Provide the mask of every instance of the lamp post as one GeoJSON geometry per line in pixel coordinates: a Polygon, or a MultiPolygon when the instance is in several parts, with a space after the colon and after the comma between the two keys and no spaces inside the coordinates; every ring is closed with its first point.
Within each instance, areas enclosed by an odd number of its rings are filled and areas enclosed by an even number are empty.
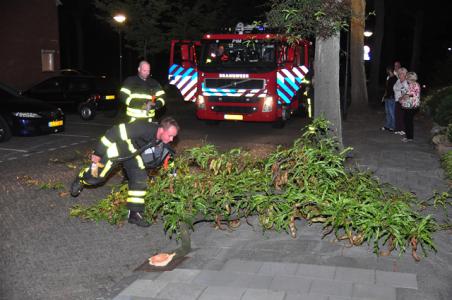
{"type": "Polygon", "coordinates": [[[119,45],[119,81],[121,84],[122,80],[122,43],[121,28],[122,22],[123,24],[126,20],[126,16],[123,14],[116,14],[113,18],[118,24],[119,45]]]}

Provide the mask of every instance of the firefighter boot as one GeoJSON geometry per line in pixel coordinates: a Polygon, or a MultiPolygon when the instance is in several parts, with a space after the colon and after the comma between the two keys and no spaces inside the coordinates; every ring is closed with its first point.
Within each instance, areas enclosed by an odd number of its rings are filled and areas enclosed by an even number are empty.
{"type": "Polygon", "coordinates": [[[141,227],[149,227],[151,224],[144,219],[141,212],[131,211],[129,211],[129,215],[128,222],[132,224],[134,224],[141,227]]]}
{"type": "Polygon", "coordinates": [[[73,182],[71,185],[71,188],[70,193],[72,197],[77,197],[82,191],[84,187],[84,186],[80,178],[78,176],[73,182]]]}

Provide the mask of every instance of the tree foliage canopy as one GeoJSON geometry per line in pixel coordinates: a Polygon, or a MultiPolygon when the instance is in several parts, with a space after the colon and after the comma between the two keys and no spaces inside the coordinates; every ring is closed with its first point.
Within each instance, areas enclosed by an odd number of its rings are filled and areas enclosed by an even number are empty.
{"type": "Polygon", "coordinates": [[[267,19],[270,26],[281,29],[293,39],[302,39],[311,38],[315,36],[323,38],[328,38],[332,36],[342,29],[348,26],[346,20],[350,13],[349,0],[340,1],[336,0],[283,0],[285,1],[272,0],[271,9],[267,15],[267,19]]]}
{"type": "Polygon", "coordinates": [[[198,0],[194,1],[182,0],[95,0],[94,4],[99,12],[99,17],[116,29],[120,29],[124,34],[127,46],[142,53],[146,56],[147,53],[152,54],[158,53],[169,48],[169,41],[172,39],[199,39],[202,34],[219,27],[224,19],[222,15],[223,8],[226,6],[226,1],[221,0],[214,2],[207,0],[198,0]],[[113,20],[113,16],[119,12],[125,14],[128,20],[123,24],[118,24],[113,20]]]}

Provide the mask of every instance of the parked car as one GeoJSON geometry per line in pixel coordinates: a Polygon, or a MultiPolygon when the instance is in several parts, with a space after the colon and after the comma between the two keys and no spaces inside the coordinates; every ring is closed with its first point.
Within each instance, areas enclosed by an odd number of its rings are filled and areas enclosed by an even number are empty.
{"type": "Polygon", "coordinates": [[[64,131],[65,118],[63,111],[59,108],[39,100],[21,96],[18,91],[12,88],[0,83],[0,143],[9,140],[13,134],[25,136],[60,132],[64,131]]]}
{"type": "Polygon", "coordinates": [[[66,68],[67,69],[60,69],[56,71],[59,75],[94,75],[90,73],[90,72],[82,70],[66,68]]]}
{"type": "Polygon", "coordinates": [[[85,120],[90,120],[94,118],[97,110],[116,110],[118,105],[117,88],[111,81],[104,77],[85,75],[63,75],[52,77],[41,82],[23,92],[23,95],[32,97],[60,107],[66,112],[71,111],[75,111],[80,114],[80,117],[85,120]]]}

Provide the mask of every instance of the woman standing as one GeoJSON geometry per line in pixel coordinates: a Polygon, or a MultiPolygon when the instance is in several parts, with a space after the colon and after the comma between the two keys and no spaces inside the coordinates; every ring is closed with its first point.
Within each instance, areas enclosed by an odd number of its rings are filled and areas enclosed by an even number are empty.
{"type": "Polygon", "coordinates": [[[402,108],[404,112],[404,122],[406,134],[406,137],[401,140],[404,142],[409,142],[413,141],[413,129],[414,125],[413,123],[414,115],[417,111],[417,109],[420,105],[420,86],[417,82],[417,74],[414,72],[409,72],[405,75],[408,83],[408,88],[406,94],[401,97],[400,102],[402,108]]]}
{"type": "Polygon", "coordinates": [[[395,106],[395,134],[403,135],[405,134],[404,121],[404,111],[401,106],[400,99],[401,101],[402,96],[406,94],[408,89],[408,84],[406,80],[407,68],[401,67],[398,71],[398,81],[394,84],[395,106]]]}
{"type": "Polygon", "coordinates": [[[395,127],[395,105],[394,86],[398,78],[394,75],[394,71],[391,66],[386,67],[387,76],[385,90],[382,101],[385,102],[385,106],[386,120],[385,126],[380,129],[385,130],[393,132],[395,127]]]}

